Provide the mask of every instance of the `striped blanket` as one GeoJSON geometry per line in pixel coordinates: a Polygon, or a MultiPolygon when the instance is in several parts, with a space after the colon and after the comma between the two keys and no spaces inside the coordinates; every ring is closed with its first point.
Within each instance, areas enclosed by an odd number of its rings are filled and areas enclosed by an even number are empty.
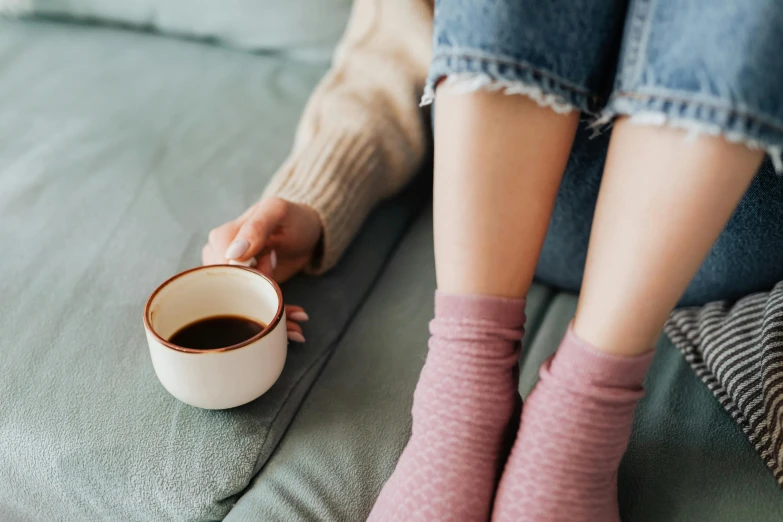
{"type": "Polygon", "coordinates": [[[702,307],[675,310],[664,331],[684,355],[687,361],[724,407],[739,424],[781,486],[783,486],[783,281],[770,292],[751,295],[735,303],[715,302],[702,307]]]}

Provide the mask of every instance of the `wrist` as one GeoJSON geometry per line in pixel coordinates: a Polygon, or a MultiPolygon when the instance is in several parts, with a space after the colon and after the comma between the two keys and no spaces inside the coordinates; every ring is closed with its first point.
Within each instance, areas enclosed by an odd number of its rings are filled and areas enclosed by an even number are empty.
{"type": "Polygon", "coordinates": [[[309,263],[312,264],[318,264],[322,258],[324,253],[324,225],[321,217],[317,211],[312,207],[303,203],[295,203],[301,210],[304,216],[306,216],[305,220],[311,224],[307,228],[315,231],[316,238],[314,242],[314,246],[311,253],[309,263]]]}
{"type": "Polygon", "coordinates": [[[324,226],[320,214],[312,207],[303,203],[292,203],[300,208],[306,220],[309,224],[308,229],[317,230],[319,241],[323,236],[324,226]]]}

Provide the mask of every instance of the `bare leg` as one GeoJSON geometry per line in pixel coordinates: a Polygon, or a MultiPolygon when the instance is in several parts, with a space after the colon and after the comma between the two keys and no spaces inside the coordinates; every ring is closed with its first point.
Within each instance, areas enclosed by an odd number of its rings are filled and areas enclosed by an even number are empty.
{"type": "Polygon", "coordinates": [[[640,127],[619,120],[613,134],[592,231],[585,276],[576,318],[556,356],[542,367],[541,378],[526,404],[519,433],[498,491],[493,520],[506,522],[511,520],[584,522],[593,521],[619,522],[616,485],[617,470],[629,438],[634,409],[642,393],[643,380],[652,355],[651,351],[669,314],[737,205],[758,167],[763,154],[712,136],[689,141],[682,132],[668,128],[640,127]]]}
{"type": "Polygon", "coordinates": [[[635,355],[651,349],[661,332],[667,318],[708,253],[751,181],[761,161],[763,153],[713,137],[702,137],[693,142],[686,140],[682,132],[668,128],[643,127],[620,121],[616,126],[611,143],[592,230],[583,285],[573,330],[579,337],[603,351],[621,355],[635,355]]]}
{"type": "Polygon", "coordinates": [[[559,115],[523,97],[483,92],[458,95],[439,89],[435,129],[435,247],[438,290],[428,355],[414,398],[412,436],[370,517],[371,521],[432,520],[487,521],[500,463],[503,439],[517,400],[516,368],[524,318],[524,297],[530,285],[577,125],[579,114],[559,115]]]}
{"type": "Polygon", "coordinates": [[[443,292],[523,297],[529,289],[548,226],[558,189],[578,124],[578,112],[559,115],[525,97],[482,92],[469,95],[453,94],[442,88],[438,93],[435,132],[436,137],[434,207],[435,252],[438,288],[443,292]]]}

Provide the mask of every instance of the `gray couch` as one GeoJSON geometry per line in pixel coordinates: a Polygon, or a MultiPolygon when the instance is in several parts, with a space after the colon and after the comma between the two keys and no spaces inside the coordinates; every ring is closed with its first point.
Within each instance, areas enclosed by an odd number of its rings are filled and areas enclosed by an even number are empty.
{"type": "MultiPolygon", "coordinates": [[[[178,24],[140,9],[131,13],[78,12],[90,21],[107,20],[209,38],[224,46],[108,25],[72,23],[57,2],[40,2],[49,18],[0,21],[0,521],[350,521],[365,517],[408,437],[411,396],[425,353],[434,284],[428,171],[404,193],[378,208],[337,268],[322,278],[299,277],[283,288],[287,301],[305,306],[311,315],[305,346],[292,346],[283,376],[268,394],[248,405],[228,411],[199,411],[170,397],[154,377],[140,317],[148,293],[169,275],[196,264],[207,230],[251,204],[286,154],[300,110],[327,65],[323,58],[341,30],[348,1],[318,4],[332,14],[333,28],[314,41],[280,30],[282,41],[248,42],[249,28],[238,36],[207,16],[178,24]]],[[[737,426],[695,376],[669,341],[662,337],[620,476],[620,498],[624,520],[635,522],[686,521],[770,521],[783,519],[780,489],[737,426]]],[[[575,297],[538,286],[531,291],[520,390],[525,395],[534,384],[537,366],[556,346],[575,308],[575,297]]],[[[300,20],[284,13],[307,2],[275,3],[281,23],[300,20]]],[[[234,0],[225,4],[238,10],[248,3],[234,0]]],[[[100,2],[70,2],[86,9],[100,2]]]]}

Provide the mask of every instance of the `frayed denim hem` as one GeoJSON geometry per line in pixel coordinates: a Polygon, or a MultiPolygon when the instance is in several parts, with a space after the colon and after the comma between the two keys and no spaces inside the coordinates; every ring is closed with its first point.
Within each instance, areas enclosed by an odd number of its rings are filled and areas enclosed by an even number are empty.
{"type": "Polygon", "coordinates": [[[741,143],[752,149],[764,150],[769,156],[776,172],[783,175],[783,128],[758,116],[744,113],[738,110],[684,98],[678,99],[668,97],[664,95],[651,95],[632,93],[615,93],[600,116],[590,125],[596,133],[609,126],[618,116],[628,116],[631,123],[642,125],[669,126],[688,131],[689,139],[701,135],[720,136],[731,143],[741,143]]]}
{"type": "Polygon", "coordinates": [[[598,97],[557,77],[524,64],[509,60],[499,59],[495,56],[484,56],[474,51],[436,54],[432,62],[421,101],[422,107],[431,104],[435,98],[435,88],[444,77],[445,85],[453,85],[457,92],[498,91],[508,95],[523,95],[529,97],[542,107],[547,107],[558,113],[564,114],[576,110],[597,115],[598,97]]]}

